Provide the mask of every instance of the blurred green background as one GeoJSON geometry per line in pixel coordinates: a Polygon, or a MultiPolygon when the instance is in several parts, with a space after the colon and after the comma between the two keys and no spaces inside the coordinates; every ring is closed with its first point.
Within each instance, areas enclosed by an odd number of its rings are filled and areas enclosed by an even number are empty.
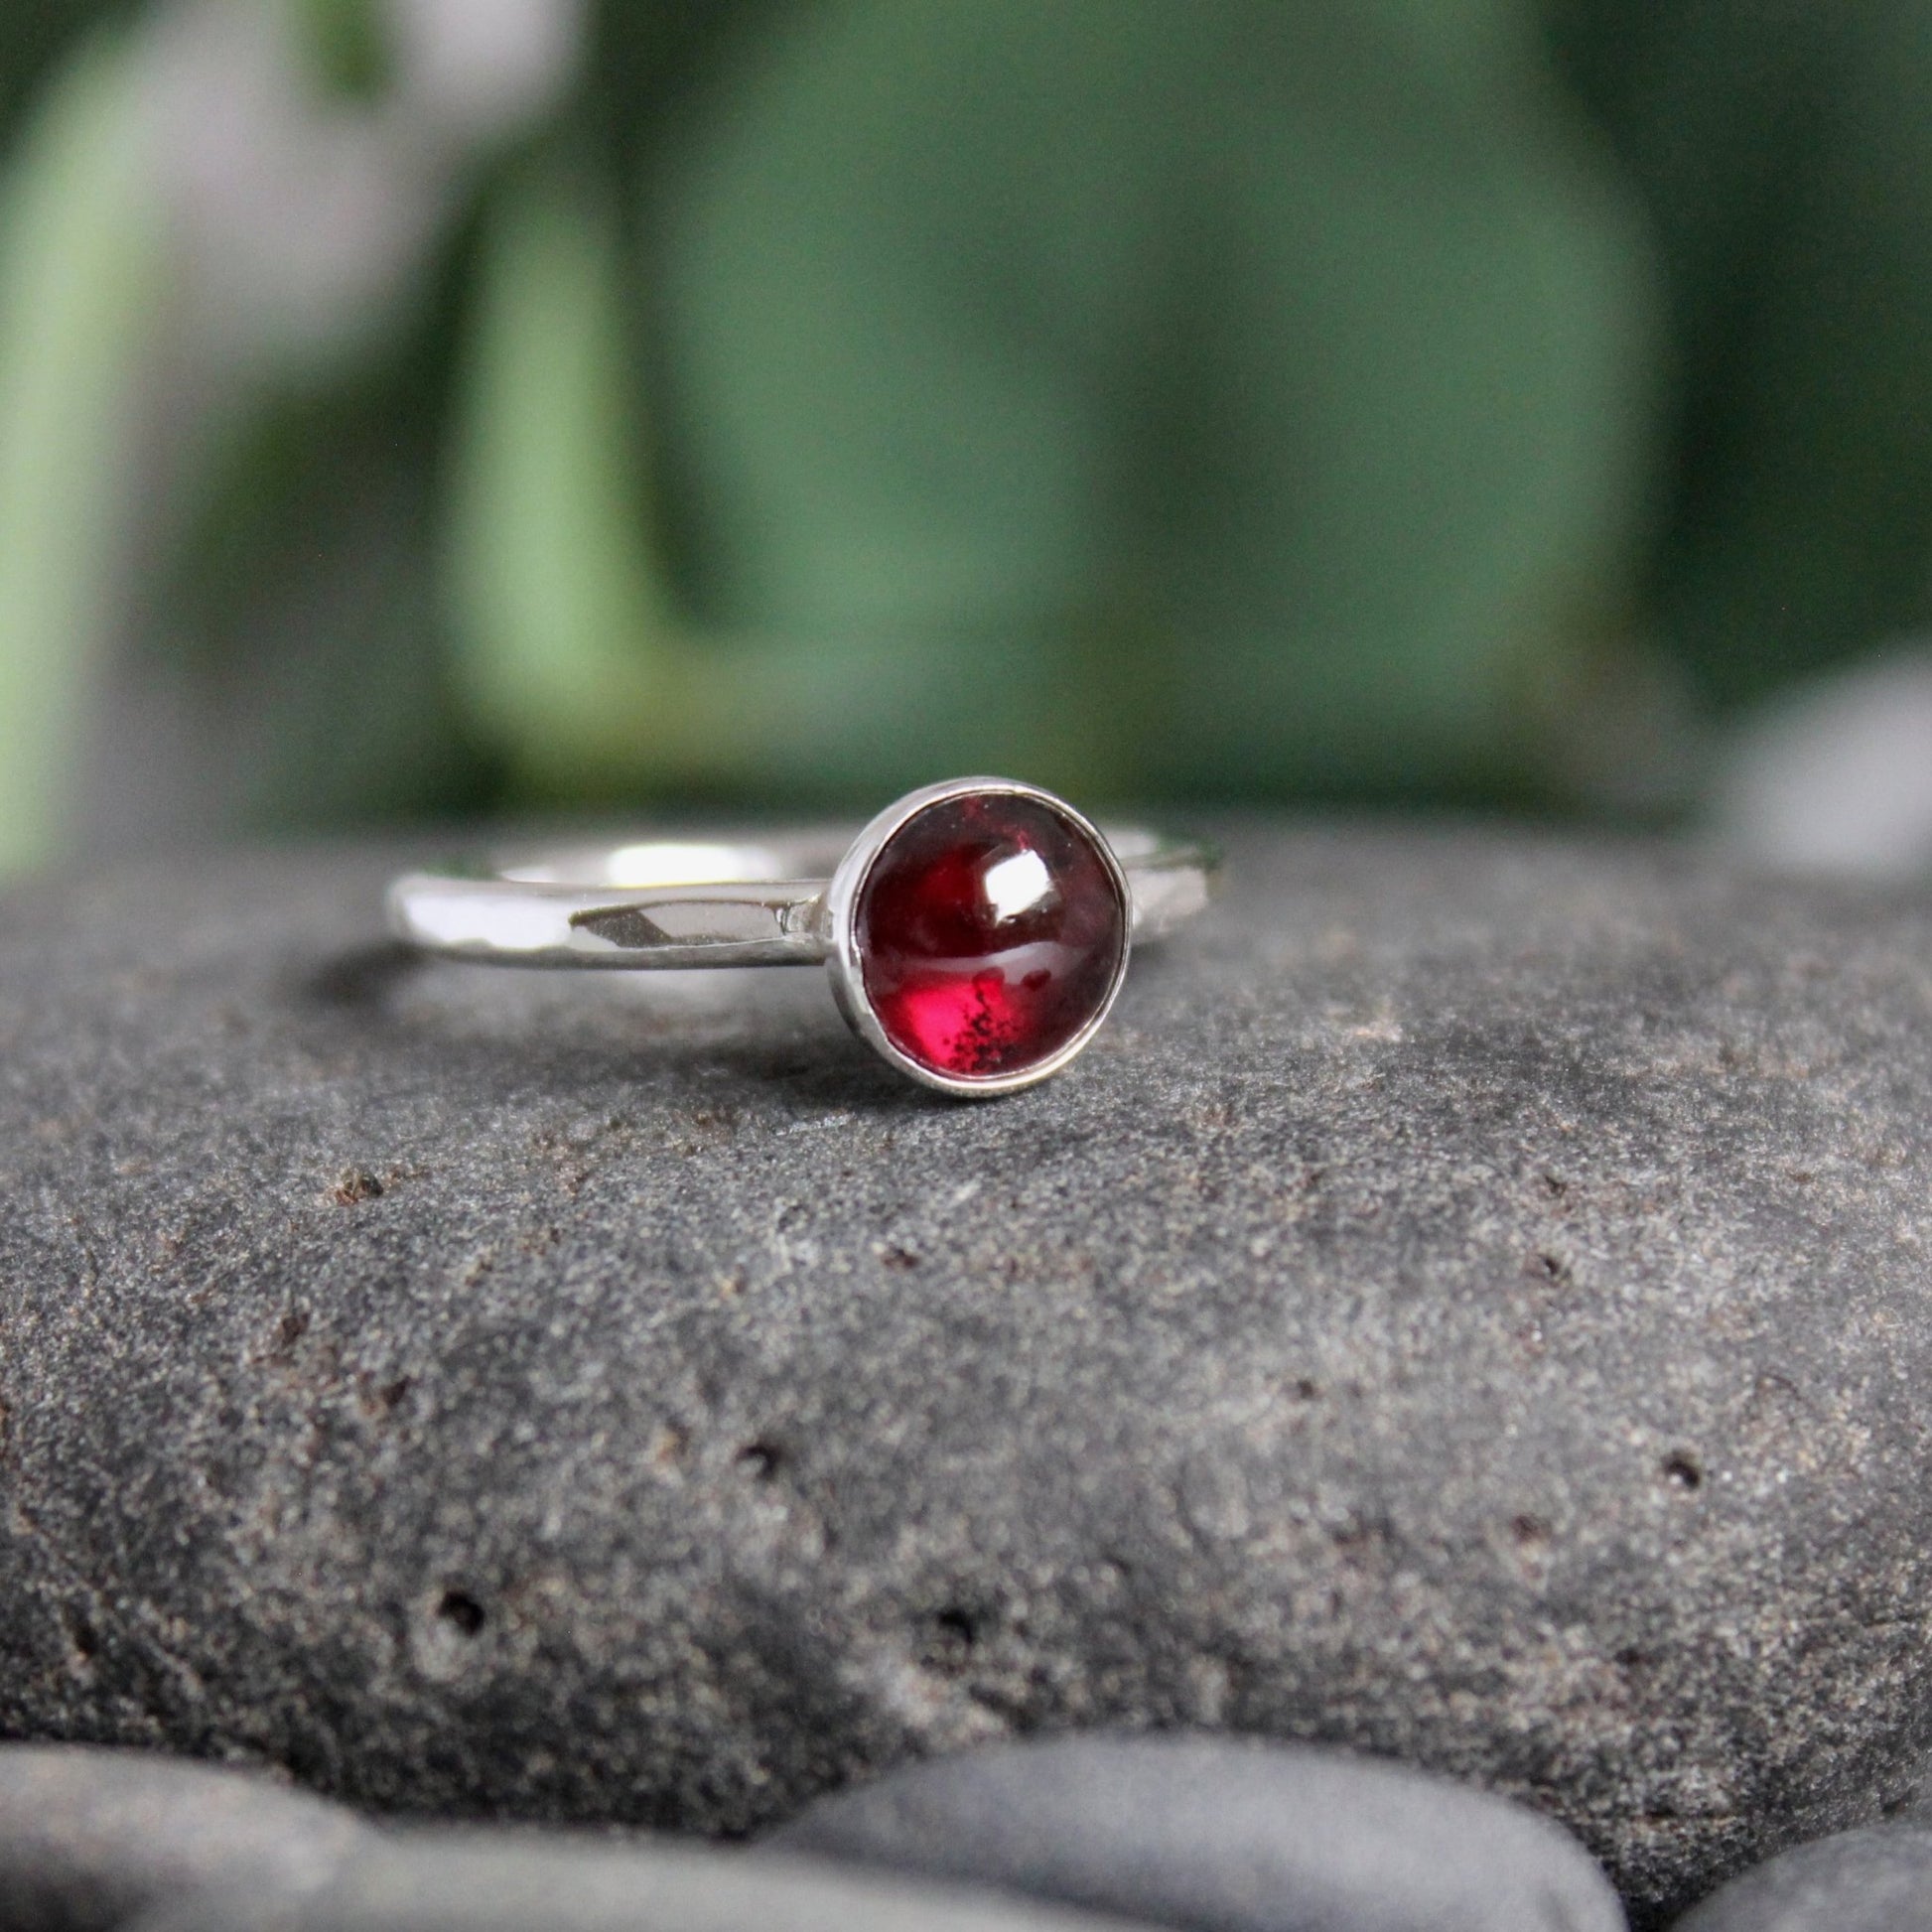
{"type": "Polygon", "coordinates": [[[0,16],[0,873],[74,855],[548,806],[706,800],[867,805],[943,774],[1004,769],[1078,797],[1424,802],[1656,819],[1708,812],[1729,744],[1784,691],[1913,636],[1932,602],[1932,0],[11,0],[0,16]]]}

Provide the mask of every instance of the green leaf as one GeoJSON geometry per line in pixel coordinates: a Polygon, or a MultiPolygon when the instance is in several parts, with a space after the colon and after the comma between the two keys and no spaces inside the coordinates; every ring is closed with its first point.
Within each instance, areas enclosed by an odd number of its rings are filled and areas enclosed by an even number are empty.
{"type": "Polygon", "coordinates": [[[394,53],[384,12],[376,0],[289,0],[294,26],[312,70],[329,92],[352,100],[372,100],[385,91],[393,78],[394,53]]]}
{"type": "Polygon", "coordinates": [[[161,221],[131,43],[116,34],[90,41],[61,74],[15,148],[0,184],[0,876],[51,857],[68,831],[73,774],[82,752],[86,695],[114,622],[113,588],[124,553],[128,457],[136,387],[162,283],[161,221]]]}
{"type": "Polygon", "coordinates": [[[666,726],[666,614],[650,549],[613,229],[588,187],[555,166],[534,164],[503,191],[485,242],[453,455],[447,566],[462,692],[484,732],[540,789],[601,771],[634,774],[648,764],[647,739],[666,726]]]}

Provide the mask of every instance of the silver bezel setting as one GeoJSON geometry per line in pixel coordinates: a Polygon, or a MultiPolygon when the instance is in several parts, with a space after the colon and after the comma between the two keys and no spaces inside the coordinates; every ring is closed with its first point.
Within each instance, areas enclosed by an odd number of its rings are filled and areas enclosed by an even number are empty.
{"type": "Polygon", "coordinates": [[[907,793],[872,820],[845,851],[825,894],[823,913],[828,975],[836,1002],[851,1028],[893,1066],[927,1087],[959,1097],[992,1097],[1030,1087],[1062,1069],[1086,1046],[1107,1017],[1125,980],[1133,940],[1134,900],[1130,883],[1108,840],[1092,822],[1054,793],[1023,782],[993,777],[970,777],[936,783],[907,793]],[[1090,843],[1102,860],[1120,908],[1122,940],[1111,981],[1095,1012],[1074,1036],[1040,1062],[1014,1072],[975,1077],[944,1074],[914,1059],[891,1039],[869,1000],[856,925],[856,910],[875,863],[897,835],[916,817],[935,805],[980,796],[1018,797],[1045,807],[1090,843]]]}

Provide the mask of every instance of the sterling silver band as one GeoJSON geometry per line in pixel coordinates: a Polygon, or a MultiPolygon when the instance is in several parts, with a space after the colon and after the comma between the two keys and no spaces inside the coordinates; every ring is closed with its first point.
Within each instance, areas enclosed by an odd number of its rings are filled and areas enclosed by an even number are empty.
{"type": "Polygon", "coordinates": [[[460,959],[540,967],[652,969],[824,963],[835,1001],[856,1033],[899,1072],[950,1095],[984,1097],[1028,1087],[1068,1063],[1095,1034],[1119,992],[1134,941],[1160,935],[1207,903],[1218,860],[1209,848],[1127,827],[1105,832],[1040,787],[1001,778],[961,778],[923,787],[894,802],[854,835],[803,832],[729,841],[685,839],[556,847],[505,856],[483,867],[412,872],[392,884],[386,903],[393,932],[424,950],[460,959]],[[874,915],[875,877],[895,882],[876,889],[898,909],[874,915]]]}
{"type": "MultiPolygon", "coordinates": [[[[595,845],[571,844],[507,854],[488,866],[415,871],[394,881],[386,897],[389,925],[398,938],[448,957],[548,968],[656,969],[824,963],[836,945],[827,905],[832,877],[851,846],[853,835],[802,832],[735,842],[683,839],[595,845]]],[[[1196,842],[1167,840],[1143,828],[1102,828],[1129,884],[1134,939],[1156,938],[1206,905],[1217,862],[1212,850],[1196,842]]]]}

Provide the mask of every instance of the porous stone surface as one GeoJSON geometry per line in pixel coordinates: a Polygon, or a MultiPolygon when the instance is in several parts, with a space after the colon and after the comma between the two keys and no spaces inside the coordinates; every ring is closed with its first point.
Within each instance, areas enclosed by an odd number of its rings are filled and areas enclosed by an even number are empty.
{"type": "Polygon", "coordinates": [[[898,1760],[1039,1729],[1189,1726],[1344,1742],[1517,1795],[1581,1832],[1648,1924],[1763,1853],[1904,1804],[1932,1730],[1932,906],[1925,895],[1760,883],[1685,856],[1498,832],[1236,827],[1228,895],[1203,925],[1137,963],[1114,1019],[1068,1074],[1007,1102],[961,1105],[903,1083],[850,1039],[813,972],[641,979],[411,965],[376,939],[383,852],[243,858],[22,893],[0,911],[0,1733],[155,1743],[269,1760],[326,1791],[381,1808],[747,1831],[898,1760]]]}
{"type": "Polygon", "coordinates": [[[1932,1830],[1896,1828],[1857,1830],[1796,1849],[1770,1861],[1729,1883],[1681,1921],[1675,1932],[1932,1932],[1932,1830]]]}
{"type": "Polygon", "coordinates": [[[1623,1932],[1624,1917],[1602,1872],[1561,1829],[1515,1805],[1427,1774],[1329,1749],[1261,1744],[1253,1740],[1113,1736],[1052,1739],[980,1749],[913,1764],[817,1801],[768,1841],[782,1853],[814,1852],[855,1863],[1001,1888],[1192,1932],[1623,1932]]]}
{"type": "Polygon", "coordinates": [[[344,1865],[380,1842],[351,1813],[313,1797],[280,1788],[261,1777],[138,1753],[70,1746],[0,1746],[0,1924],[9,1932],[116,1932],[138,1913],[224,1886],[261,1899],[288,1900],[322,1888],[344,1865]]]}

